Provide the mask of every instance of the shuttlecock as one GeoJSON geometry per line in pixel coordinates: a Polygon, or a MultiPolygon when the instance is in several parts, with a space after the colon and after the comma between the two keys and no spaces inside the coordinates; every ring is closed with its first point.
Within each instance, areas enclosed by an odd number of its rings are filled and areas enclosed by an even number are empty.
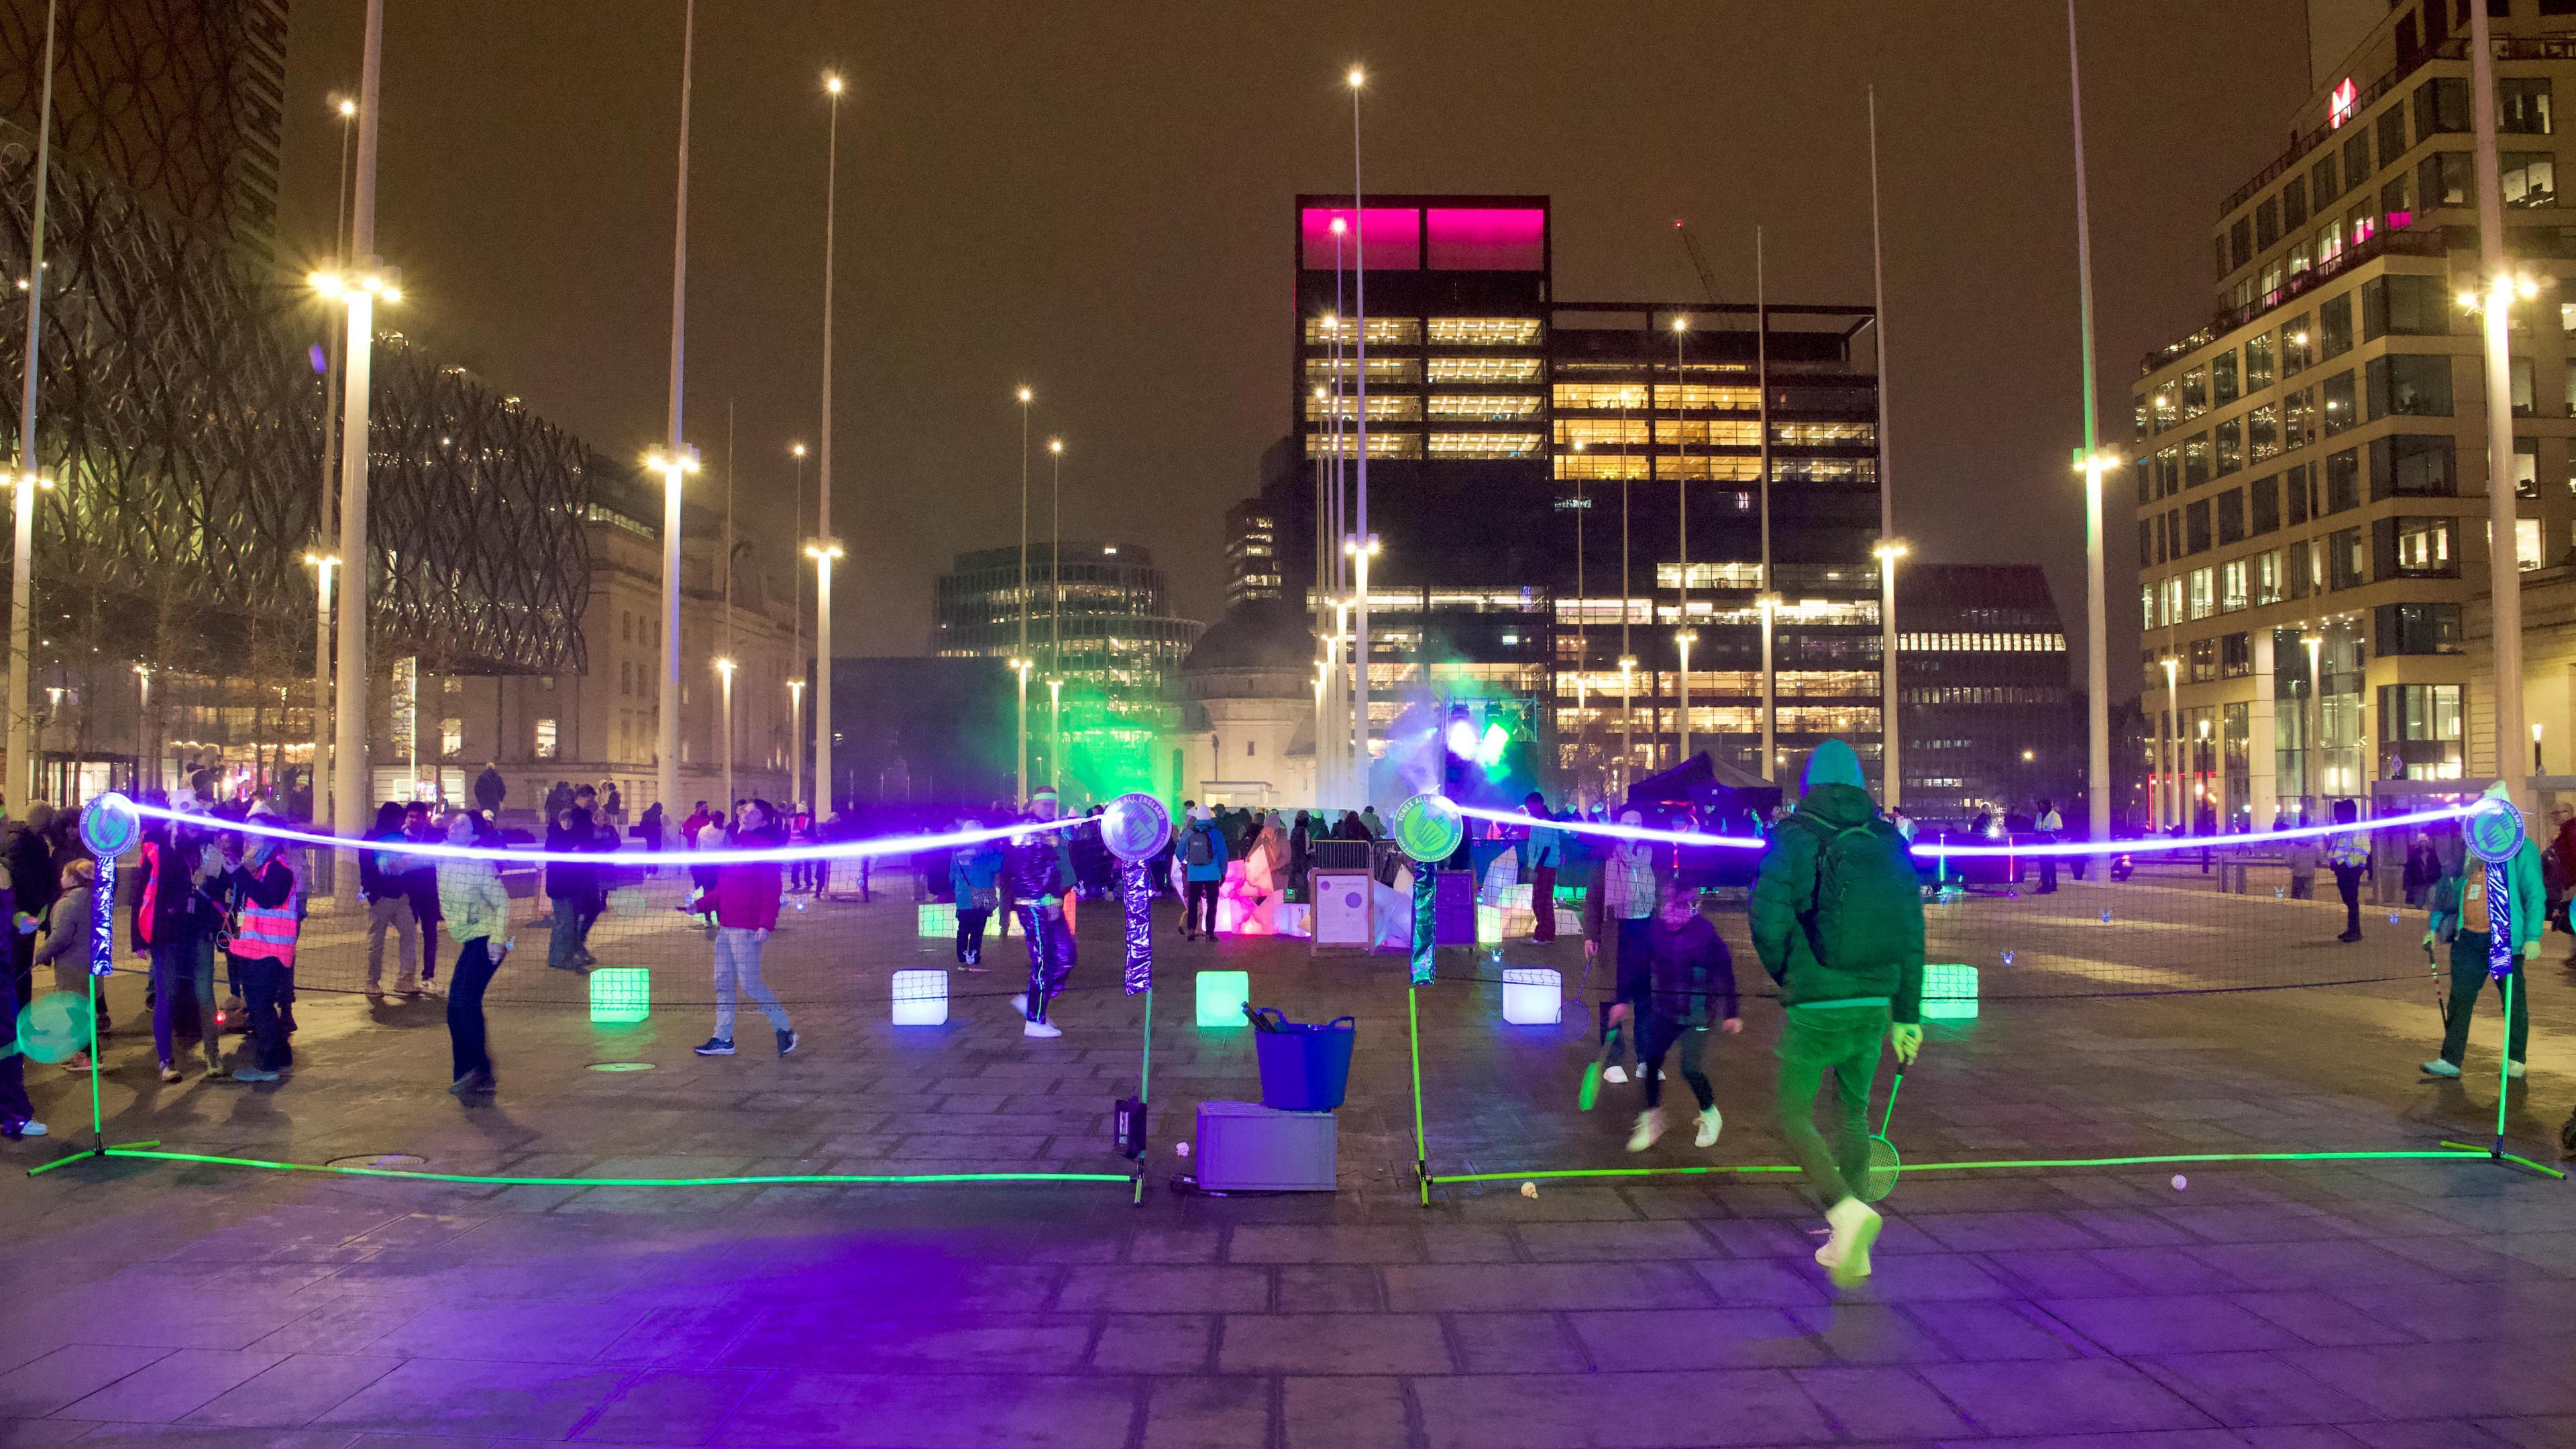
{"type": "Polygon", "coordinates": [[[2006,950],[2001,953],[2001,959],[2003,964],[2008,967],[2013,964],[2015,953],[2010,950],[2006,950]]]}
{"type": "Polygon", "coordinates": [[[2391,911],[2388,915],[2388,922],[2391,926],[2395,926],[2399,924],[2400,918],[2399,913],[2395,911],[2391,911]]]}
{"type": "Polygon", "coordinates": [[[1180,1141],[1175,1144],[1175,1152],[1179,1157],[1186,1158],[1190,1155],[1190,1144],[1186,1141],[1180,1141]]]}
{"type": "Polygon", "coordinates": [[[2284,888],[2276,887],[2275,892],[2276,898],[2285,898],[2286,892],[2284,888]]]}
{"type": "Polygon", "coordinates": [[[2187,1177],[2181,1174],[2175,1174],[2171,1179],[2171,1186],[2177,1191],[2184,1191],[2187,1187],[2187,1177]]]}
{"type": "Polygon", "coordinates": [[[1519,1191],[1523,1197],[1533,1199],[1538,1196],[1538,1187],[1534,1181],[1526,1181],[1521,1184],[1519,1191]]]}
{"type": "Polygon", "coordinates": [[[2111,922],[2113,913],[2108,910],[2104,910],[2101,914],[2100,918],[2103,923],[2107,924],[2111,922]]]}

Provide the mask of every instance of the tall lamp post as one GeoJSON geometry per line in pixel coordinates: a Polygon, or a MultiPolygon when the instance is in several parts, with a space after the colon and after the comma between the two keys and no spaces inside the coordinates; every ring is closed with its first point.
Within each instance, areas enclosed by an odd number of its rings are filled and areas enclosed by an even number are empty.
{"type": "Polygon", "coordinates": [[[1880,564],[1882,588],[1882,787],[1884,807],[1893,813],[1901,804],[1900,744],[1901,740],[1895,578],[1898,562],[1911,551],[1905,542],[1885,536],[1873,551],[1880,564]]]}
{"type": "Polygon", "coordinates": [[[327,767],[330,739],[328,702],[332,681],[330,639],[332,620],[332,571],[341,561],[335,553],[308,550],[302,560],[315,570],[317,597],[313,699],[313,751],[310,773],[312,819],[317,823],[327,818],[327,767]]]}
{"type": "Polygon", "coordinates": [[[2302,634],[2302,642],[2308,657],[2308,703],[2305,715],[2307,721],[2305,758],[2307,765],[2302,783],[2307,794],[2312,797],[2319,817],[2325,814],[2325,794],[2324,790],[2321,687],[2321,652],[2324,639],[2322,632],[2311,630],[2302,634]]]}
{"type": "Polygon", "coordinates": [[[817,639],[814,762],[812,776],[817,820],[829,818],[835,806],[837,784],[831,716],[829,656],[834,563],[844,555],[840,544],[825,537],[806,547],[807,556],[814,561],[817,574],[817,639]]]}
{"type": "Polygon", "coordinates": [[[788,752],[791,774],[791,801],[804,802],[803,700],[805,687],[805,680],[792,678],[786,682],[791,698],[791,722],[790,745],[788,752]]]}
{"type": "Polygon", "coordinates": [[[647,466],[664,474],[662,669],[658,697],[657,744],[657,792],[664,806],[666,827],[679,793],[681,662],[681,569],[682,477],[699,469],[698,450],[683,443],[683,403],[688,173],[694,29],[694,0],[684,6],[683,62],[680,97],[666,448],[647,458],[647,466]]]}
{"type": "Polygon", "coordinates": [[[1063,740],[1061,691],[1064,680],[1060,677],[1051,677],[1047,682],[1050,694],[1051,732],[1051,743],[1049,755],[1049,785],[1061,798],[1063,769],[1063,740]]]}
{"type": "Polygon", "coordinates": [[[1679,657],[1679,707],[1677,719],[1678,739],[1677,764],[1686,763],[1690,757],[1690,654],[1697,637],[1695,630],[1679,629],[1674,635],[1679,657]]]}
{"type": "Polygon", "coordinates": [[[720,681],[721,731],[723,796],[729,811],[734,798],[734,748],[733,683],[736,665],[732,657],[720,656],[713,662],[720,681]]]}
{"type": "Polygon", "coordinates": [[[2182,801],[2180,785],[2174,771],[2172,753],[2179,727],[2178,677],[2179,659],[2169,653],[2160,661],[2165,678],[2167,697],[2166,720],[2159,732],[2157,765],[2162,788],[2152,792],[2151,807],[2168,816],[2160,825],[2169,826],[2181,819],[2182,801]],[[2164,801],[2167,789],[2171,792],[2169,805],[2164,801]]]}
{"type": "Polygon", "coordinates": [[[1008,663],[1016,679],[1016,727],[1019,743],[1019,760],[1015,788],[1019,804],[1026,806],[1029,797],[1028,780],[1028,730],[1027,715],[1028,687],[1033,661],[1023,655],[1011,658],[1008,663]]]}
{"type": "Polygon", "coordinates": [[[841,552],[831,525],[833,416],[834,259],[837,187],[837,137],[839,104],[845,85],[839,76],[828,73],[823,80],[830,108],[823,291],[823,337],[817,507],[817,542],[808,552],[817,560],[817,638],[814,668],[816,737],[814,778],[817,820],[829,818],[834,808],[836,779],[833,762],[833,685],[834,644],[831,620],[831,563],[841,552]]]}
{"type": "Polygon", "coordinates": [[[343,377],[338,552],[347,563],[337,611],[331,797],[333,834],[354,839],[366,828],[368,814],[366,708],[372,549],[368,524],[373,314],[375,302],[399,300],[394,275],[375,254],[375,206],[384,0],[368,0],[365,16],[362,68],[348,236],[357,285],[322,289],[326,296],[338,291],[348,313],[343,377]]]}
{"type": "Polygon", "coordinates": [[[1061,469],[1064,446],[1061,438],[1050,438],[1047,444],[1052,466],[1052,517],[1049,571],[1050,619],[1049,682],[1052,714],[1050,758],[1050,783],[1059,795],[1060,806],[1063,786],[1063,751],[1061,689],[1064,677],[1061,653],[1062,594],[1061,587],[1062,510],[1061,469]]]}
{"type": "Polygon", "coordinates": [[[2516,541],[2518,511],[2515,485],[2508,308],[2516,293],[2528,299],[2536,289],[2530,278],[2512,279],[2507,270],[2497,134],[2498,119],[2489,6],[2472,5],[2470,18],[2471,96],[2475,174],[2482,179],[2473,188],[2478,208],[2480,263],[2489,283],[2483,333],[2484,370],[2488,432],[2489,558],[2495,688],[2495,753],[2498,777],[2527,809],[2535,803],[2530,789],[2514,781],[2524,723],[2521,584],[2516,541]]]}
{"type": "Polygon", "coordinates": [[[1030,413],[1033,390],[1023,384],[1016,394],[1022,413],[1020,482],[1020,536],[1017,593],[1017,651],[1010,666],[1021,674],[1016,737],[1015,802],[1025,806],[1029,798],[1029,742],[1026,717],[1026,683],[1028,652],[1029,447],[1030,413]]]}
{"type": "MultiPolygon", "coordinates": [[[[1623,795],[1628,787],[1634,767],[1633,702],[1633,679],[1638,660],[1632,655],[1623,654],[1618,662],[1621,678],[1622,710],[1622,756],[1618,788],[1623,795]]],[[[1623,588],[1623,634],[1626,602],[1623,588]]]]}
{"type": "Polygon", "coordinates": [[[1354,172],[1353,208],[1354,292],[1356,316],[1356,473],[1354,535],[1365,545],[1356,556],[1356,595],[1354,651],[1354,774],[1363,805],[1369,803],[1371,763],[1370,672],[1372,665],[1369,562],[1377,546],[1369,524],[1367,365],[1365,278],[1367,264],[1359,98],[1365,81],[1364,69],[1353,65],[1345,76],[1351,93],[1354,172]]]}
{"type": "MultiPolygon", "coordinates": [[[[791,773],[790,802],[804,803],[804,764],[806,748],[802,720],[803,673],[807,665],[803,637],[803,570],[797,567],[793,572],[792,640],[788,687],[791,694],[791,730],[788,754],[791,773]]],[[[801,441],[789,445],[795,473],[796,539],[804,538],[802,475],[807,449],[801,441]]]]}
{"type": "Polygon", "coordinates": [[[36,434],[41,348],[41,316],[46,277],[44,253],[57,12],[57,0],[47,2],[27,281],[28,305],[25,334],[17,472],[13,480],[14,538],[7,731],[7,804],[22,814],[36,796],[38,772],[32,726],[32,559],[38,472],[36,434]]]}
{"type": "Polygon", "coordinates": [[[2074,0],[2066,0],[2078,251],[2083,436],[2080,464],[2087,477],[2088,768],[2090,840],[2106,840],[2110,833],[2110,771],[2107,616],[2101,476],[2105,463],[2099,452],[2094,330],[2085,159],[2081,113],[2081,88],[2074,0]]]}

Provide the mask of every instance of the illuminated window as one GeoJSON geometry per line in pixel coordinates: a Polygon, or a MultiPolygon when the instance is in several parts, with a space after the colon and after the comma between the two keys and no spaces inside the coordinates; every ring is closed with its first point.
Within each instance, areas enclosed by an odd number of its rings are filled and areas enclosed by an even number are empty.
{"type": "MultiPolygon", "coordinates": [[[[1609,411],[1645,409],[1648,405],[1648,388],[1643,384],[1559,383],[1553,386],[1554,407],[1560,411],[1609,411]]],[[[2570,323],[2569,331],[2576,332],[2576,323],[2570,323]]]]}
{"type": "MultiPolygon", "coordinates": [[[[1693,589],[1726,588],[1754,588],[1760,585],[1760,564],[1752,562],[1704,563],[1694,562],[1688,568],[1688,586],[1693,589]]],[[[1673,589],[1680,586],[1682,571],[1680,564],[1667,562],[1656,565],[1656,588],[1673,589]]]]}
{"type": "Polygon", "coordinates": [[[1540,340],[1541,322],[1535,318],[1434,317],[1427,321],[1427,339],[1434,345],[1535,346],[1540,340]]]}
{"type": "Polygon", "coordinates": [[[1431,418],[1485,421],[1514,421],[1536,419],[1541,411],[1541,399],[1535,394],[1435,394],[1429,399],[1428,412],[1431,418]]]}
{"type": "Polygon", "coordinates": [[[2188,618],[2194,621],[2208,617],[2216,611],[2214,568],[2203,567],[2191,571],[2188,576],[2189,604],[2188,618]]]}
{"type": "MultiPolygon", "coordinates": [[[[1367,319],[1366,340],[1370,345],[1419,345],[1422,337],[1420,319],[1405,317],[1373,317],[1367,319]]],[[[1329,323],[1320,315],[1306,318],[1304,328],[1304,341],[1310,345],[1328,345],[1338,338],[1347,346],[1356,345],[1360,330],[1353,319],[1345,317],[1329,323]]]]}
{"type": "Polygon", "coordinates": [[[557,754],[557,722],[551,718],[535,720],[533,756],[538,759],[554,759],[557,754]]]}
{"type": "MultiPolygon", "coordinates": [[[[1418,421],[1422,415],[1422,401],[1417,393],[1379,393],[1368,398],[1368,418],[1373,423],[1384,421],[1418,421]]],[[[1358,399],[1353,391],[1319,397],[1309,394],[1305,404],[1305,416],[1309,422],[1327,422],[1336,415],[1347,421],[1358,417],[1358,399]]]]}
{"type": "Polygon", "coordinates": [[[1560,448],[1580,443],[1589,448],[1608,445],[1643,444],[1649,442],[1649,421],[1643,418],[1558,418],[1554,424],[1555,441],[1560,448]]]}
{"type": "Polygon", "coordinates": [[[2250,600],[2250,560],[2239,559],[2226,562],[2221,567],[2221,612],[2234,612],[2248,607],[2250,600]]]}
{"type": "Polygon", "coordinates": [[[440,720],[440,749],[443,756],[453,757],[463,752],[464,746],[464,734],[461,718],[449,717],[440,720]]]}
{"type": "MultiPolygon", "coordinates": [[[[1397,384],[1418,383],[1421,379],[1421,362],[1413,358],[1370,357],[1368,361],[1367,378],[1373,384],[1397,384]]],[[[1359,374],[1355,357],[1346,355],[1338,359],[1311,356],[1304,359],[1304,375],[1309,384],[1329,384],[1338,376],[1348,385],[1356,381],[1359,374]]]]}
{"type": "MultiPolygon", "coordinates": [[[[1750,454],[1734,455],[1695,453],[1685,456],[1664,455],[1655,461],[1655,475],[1667,480],[1703,480],[1753,482],[1759,477],[1759,458],[1750,454]]],[[[1750,507],[1748,494],[1747,501],[1736,506],[1750,507]]],[[[1726,506],[1722,500],[1717,500],[1719,506],[1726,506]]]]}
{"type": "Polygon", "coordinates": [[[1512,458],[1538,456],[1544,439],[1539,433],[1475,432],[1445,433],[1436,432],[1430,435],[1429,454],[1434,457],[1465,458],[1512,458]]]}
{"type": "Polygon", "coordinates": [[[1875,442],[1875,425],[1870,423],[1788,423],[1774,422],[1773,427],[1773,443],[1779,446],[1869,446],[1875,442]]]}
{"type": "Polygon", "coordinates": [[[2500,158],[2500,185],[2504,206],[2512,208],[2555,207],[2554,172],[2554,155],[2544,152],[2504,152],[2500,158]]]}
{"type": "Polygon", "coordinates": [[[2453,562],[2452,521],[2446,518],[2401,517],[2394,520],[2396,537],[2396,566],[2403,573],[2448,576],[2456,572],[2453,562]]]}
{"type": "Polygon", "coordinates": [[[1599,452],[1577,453],[1561,451],[1555,457],[1554,476],[1559,479],[1642,480],[1649,477],[1651,460],[1645,456],[1599,452]]]}
{"type": "Polygon", "coordinates": [[[1668,410],[1676,408],[1691,412],[1712,411],[1758,412],[1760,408],[1760,390],[1752,385],[1729,386],[1691,383],[1676,388],[1673,384],[1660,384],[1654,390],[1656,406],[1668,410]]]}
{"type": "Polygon", "coordinates": [[[2535,519],[2517,519],[2516,524],[2516,561],[2518,569],[2525,571],[2536,570],[2544,566],[2544,534],[2542,521],[2535,519]]]}
{"type": "Polygon", "coordinates": [[[1539,380],[1540,359],[1533,357],[1432,357],[1427,360],[1425,370],[1429,380],[1435,383],[1531,383],[1539,380]]]}
{"type": "MultiPolygon", "coordinates": [[[[1409,459],[1423,456],[1421,435],[1414,432],[1371,432],[1368,438],[1368,457],[1373,458],[1392,458],[1409,459]]],[[[1357,456],[1357,433],[1344,432],[1338,439],[1327,433],[1311,432],[1306,436],[1306,457],[1335,456],[1357,456]]]]}
{"type": "Polygon", "coordinates": [[[1700,446],[1726,446],[1759,448],[1759,420],[1688,419],[1657,419],[1654,425],[1656,442],[1663,444],[1688,444],[1700,446]]]}
{"type": "Polygon", "coordinates": [[[2200,416],[2208,410],[2209,368],[2204,366],[2187,370],[2182,380],[2182,417],[2186,420],[2200,416]]]}

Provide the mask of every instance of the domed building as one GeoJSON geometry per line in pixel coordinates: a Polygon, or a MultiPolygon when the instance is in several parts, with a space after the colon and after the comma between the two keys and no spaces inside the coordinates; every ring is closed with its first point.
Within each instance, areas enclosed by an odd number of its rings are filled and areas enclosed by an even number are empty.
{"type": "Polygon", "coordinates": [[[1254,599],[1238,604],[1204,633],[1181,665],[1182,721],[1175,741],[1180,757],[1179,797],[1201,803],[1266,808],[1312,804],[1315,797],[1315,639],[1309,618],[1284,600],[1254,599]]]}

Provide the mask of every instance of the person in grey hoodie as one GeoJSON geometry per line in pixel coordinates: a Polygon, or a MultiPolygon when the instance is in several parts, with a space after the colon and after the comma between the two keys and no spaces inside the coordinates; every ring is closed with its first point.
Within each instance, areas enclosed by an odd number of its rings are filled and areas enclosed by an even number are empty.
{"type": "MultiPolygon", "coordinates": [[[[76,857],[66,862],[61,871],[60,890],[51,907],[44,937],[34,954],[35,965],[51,965],[55,990],[89,999],[90,953],[94,868],[92,860],[76,857]]],[[[90,1053],[83,1049],[60,1064],[68,1072],[87,1072],[90,1067],[90,1053]]],[[[105,1023],[103,1010],[99,1022],[103,1030],[105,1023]]],[[[175,1072],[164,1078],[175,1081],[175,1072]]]]}

